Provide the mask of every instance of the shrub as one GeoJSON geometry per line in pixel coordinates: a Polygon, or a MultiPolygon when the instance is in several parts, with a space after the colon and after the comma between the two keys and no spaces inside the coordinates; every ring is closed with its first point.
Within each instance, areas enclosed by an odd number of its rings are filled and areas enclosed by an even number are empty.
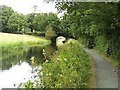
{"type": "Polygon", "coordinates": [[[87,88],[89,86],[88,83],[91,75],[90,70],[91,66],[90,68],[90,62],[89,57],[81,47],[80,49],[80,46],[78,42],[74,40],[72,42],[71,40],[69,44],[67,41],[60,49],[57,53],[59,53],[57,58],[54,58],[54,55],[51,61],[48,61],[43,64],[42,67],[43,76],[41,76],[43,83],[45,88],[87,88]]]}
{"type": "Polygon", "coordinates": [[[35,33],[34,31],[32,35],[39,36],[45,36],[45,32],[35,31],[35,33]]]}

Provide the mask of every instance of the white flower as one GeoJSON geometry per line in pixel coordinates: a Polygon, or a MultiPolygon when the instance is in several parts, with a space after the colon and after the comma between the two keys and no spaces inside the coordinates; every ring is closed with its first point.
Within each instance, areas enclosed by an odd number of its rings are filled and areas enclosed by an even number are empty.
{"type": "Polygon", "coordinates": [[[64,61],[67,61],[66,57],[65,59],[64,57],[64,61]]]}

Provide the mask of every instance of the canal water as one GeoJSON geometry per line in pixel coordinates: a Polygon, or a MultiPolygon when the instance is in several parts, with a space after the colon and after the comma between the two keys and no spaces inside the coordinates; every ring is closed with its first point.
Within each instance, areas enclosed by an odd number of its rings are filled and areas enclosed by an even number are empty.
{"type": "Polygon", "coordinates": [[[22,53],[17,53],[18,51],[17,52],[16,50],[16,55],[11,56],[2,60],[2,66],[1,64],[2,69],[0,71],[0,89],[3,88],[15,88],[19,87],[21,83],[24,83],[28,81],[29,80],[34,80],[33,76],[34,77],[37,73],[37,70],[41,70],[42,67],[41,66],[44,62],[46,59],[50,59],[51,56],[56,49],[56,47],[50,44],[44,47],[38,46],[34,46],[30,47],[26,50],[23,50],[22,53]]]}

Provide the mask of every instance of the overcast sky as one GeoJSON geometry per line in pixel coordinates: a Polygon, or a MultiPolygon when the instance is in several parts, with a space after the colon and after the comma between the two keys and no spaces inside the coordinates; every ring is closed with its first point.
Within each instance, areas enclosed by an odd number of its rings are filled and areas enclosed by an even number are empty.
{"type": "Polygon", "coordinates": [[[38,6],[37,11],[46,13],[51,12],[52,12],[56,13],[57,11],[55,8],[55,4],[50,3],[46,3],[42,1],[44,0],[0,0],[0,5],[6,5],[12,7],[13,10],[18,12],[19,13],[27,14],[33,12],[33,8],[31,8],[35,5],[37,5],[38,6]]]}

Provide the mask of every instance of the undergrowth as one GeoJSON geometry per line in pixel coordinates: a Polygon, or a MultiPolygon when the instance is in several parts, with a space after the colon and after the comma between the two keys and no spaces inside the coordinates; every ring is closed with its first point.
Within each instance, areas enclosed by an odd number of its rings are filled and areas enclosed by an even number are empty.
{"type": "Polygon", "coordinates": [[[89,82],[91,75],[90,69],[91,69],[90,61],[89,57],[81,47],[80,49],[80,45],[77,41],[73,40],[71,41],[69,43],[69,41],[62,46],[61,47],[57,53],[59,53],[57,58],[54,59],[53,57],[51,61],[46,61],[42,66],[43,70],[42,68],[43,76],[41,76],[42,83],[45,88],[88,88],[89,86],[89,82]]]}
{"type": "Polygon", "coordinates": [[[97,37],[96,42],[96,47],[95,45],[94,50],[100,53],[105,59],[106,60],[108,60],[114,67],[118,66],[118,61],[116,57],[118,56],[107,55],[106,52],[107,54],[107,46],[108,48],[106,40],[102,37],[97,37]]]}
{"type": "Polygon", "coordinates": [[[28,81],[28,82],[23,84],[23,88],[24,87],[27,89],[25,90],[29,90],[29,88],[89,88],[89,84],[91,77],[92,73],[91,72],[91,62],[89,57],[86,53],[80,46],[79,42],[75,41],[77,40],[73,40],[69,41],[69,39],[65,44],[58,48],[57,52],[55,53],[51,59],[52,60],[47,60],[43,63],[42,68],[42,69],[38,72],[37,81],[28,81]]]}

